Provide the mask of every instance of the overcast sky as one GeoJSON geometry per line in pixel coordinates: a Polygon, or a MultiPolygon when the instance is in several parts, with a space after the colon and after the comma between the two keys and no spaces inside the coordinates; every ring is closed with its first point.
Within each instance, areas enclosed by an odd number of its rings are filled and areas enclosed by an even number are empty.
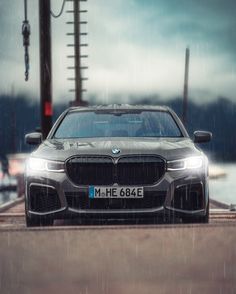
{"type": "MultiPolygon", "coordinates": [[[[85,52],[89,54],[87,75],[90,80],[84,85],[88,90],[88,95],[98,95],[105,103],[115,96],[115,102],[125,101],[126,97],[135,95],[139,96],[155,94],[164,98],[170,98],[182,95],[183,89],[185,47],[189,46],[191,51],[189,95],[197,101],[202,102],[224,96],[236,101],[236,68],[235,64],[236,44],[236,1],[231,0],[98,0],[90,0],[82,6],[88,9],[88,14],[84,17],[89,23],[81,29],[89,32],[88,40],[89,46],[85,52]]],[[[26,83],[24,79],[24,53],[22,45],[21,26],[23,19],[23,0],[0,0],[0,32],[1,36],[0,49],[0,93],[9,93],[14,89],[15,93],[22,92],[39,98],[39,66],[38,0],[28,0],[29,10],[29,19],[31,27],[30,66],[30,81],[26,83]]],[[[72,27],[64,23],[70,19],[71,15],[65,13],[58,19],[52,19],[53,84],[53,100],[73,100],[73,95],[68,92],[73,86],[73,82],[67,81],[67,77],[71,77],[72,73],[66,68],[73,63],[65,57],[73,50],[65,45],[72,40],[65,34],[72,31],[72,27]]],[[[53,12],[58,13],[61,7],[62,0],[51,0],[53,12]]],[[[71,8],[71,4],[67,2],[65,10],[71,8]]]]}

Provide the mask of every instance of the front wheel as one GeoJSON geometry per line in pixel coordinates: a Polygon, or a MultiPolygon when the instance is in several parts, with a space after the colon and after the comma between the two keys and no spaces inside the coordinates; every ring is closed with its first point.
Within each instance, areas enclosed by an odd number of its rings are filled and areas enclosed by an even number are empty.
{"type": "Polygon", "coordinates": [[[208,203],[206,211],[206,215],[202,216],[197,216],[187,217],[183,217],[182,220],[183,223],[209,223],[209,200],[208,203]]]}
{"type": "Polygon", "coordinates": [[[53,224],[53,220],[52,218],[37,216],[39,217],[29,217],[27,214],[26,217],[26,226],[29,227],[33,227],[48,226],[52,226],[53,224]]]}

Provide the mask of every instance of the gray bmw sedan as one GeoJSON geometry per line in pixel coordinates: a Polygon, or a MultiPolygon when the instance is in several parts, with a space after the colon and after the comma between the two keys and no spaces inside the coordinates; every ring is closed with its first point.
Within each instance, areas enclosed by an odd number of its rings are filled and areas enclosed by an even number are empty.
{"type": "Polygon", "coordinates": [[[90,107],[78,107],[70,108],[62,113],[52,128],[46,140],[42,141],[42,135],[38,133],[26,134],[26,143],[40,145],[31,155],[27,163],[26,174],[26,222],[28,226],[52,225],[54,220],[59,218],[100,219],[137,219],[146,218],[174,220],[178,218],[185,222],[208,222],[209,214],[208,159],[198,146],[198,143],[209,142],[212,136],[210,132],[196,131],[192,141],[177,115],[167,107],[118,105],[90,107]]]}

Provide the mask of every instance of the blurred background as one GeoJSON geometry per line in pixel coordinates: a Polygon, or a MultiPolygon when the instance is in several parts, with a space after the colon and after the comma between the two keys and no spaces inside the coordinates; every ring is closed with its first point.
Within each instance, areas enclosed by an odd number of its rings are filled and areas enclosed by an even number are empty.
{"type": "MultiPolygon", "coordinates": [[[[182,117],[185,62],[185,51],[188,46],[190,51],[187,116],[186,127],[191,137],[194,130],[207,130],[213,132],[213,139],[211,143],[201,146],[208,155],[210,163],[210,197],[228,205],[236,203],[235,188],[236,162],[236,66],[235,62],[236,42],[236,2],[232,0],[145,0],[114,0],[90,0],[81,3],[81,9],[86,9],[87,13],[82,16],[84,22],[82,29],[89,34],[81,36],[81,43],[89,44],[81,48],[82,54],[87,54],[88,58],[81,63],[89,69],[82,69],[82,76],[89,78],[83,83],[87,91],[83,93],[83,100],[90,104],[98,104],[121,103],[167,105],[174,109],[180,117],[182,117]]],[[[39,9],[37,0],[28,0],[28,17],[31,27],[29,54],[30,58],[29,81],[25,81],[24,51],[21,31],[24,18],[24,0],[0,0],[0,32],[1,36],[0,51],[0,204],[23,195],[23,176],[25,159],[31,150],[24,142],[24,135],[40,127],[39,9]]],[[[67,56],[73,53],[73,48],[67,45],[73,41],[68,33],[72,30],[66,23],[71,21],[72,13],[65,13],[72,8],[72,1],[67,1],[60,17],[51,19],[52,31],[52,83],[53,121],[65,109],[74,98],[75,93],[70,91],[73,81],[69,80],[71,73],[68,67],[72,65],[67,56]]],[[[63,0],[51,0],[51,10],[55,15],[61,11],[63,0]]]]}

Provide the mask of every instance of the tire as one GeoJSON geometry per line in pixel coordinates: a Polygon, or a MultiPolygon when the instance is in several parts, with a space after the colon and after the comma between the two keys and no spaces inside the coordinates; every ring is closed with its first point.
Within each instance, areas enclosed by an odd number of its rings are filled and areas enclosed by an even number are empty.
{"type": "Polygon", "coordinates": [[[44,217],[29,217],[26,213],[26,226],[29,227],[33,227],[48,226],[52,226],[53,224],[53,220],[52,218],[44,217]]]}
{"type": "Polygon", "coordinates": [[[201,223],[209,223],[209,202],[210,202],[208,199],[207,212],[206,210],[206,215],[200,218],[201,219],[201,223]]]}
{"type": "Polygon", "coordinates": [[[208,202],[206,213],[206,215],[202,216],[184,217],[182,218],[182,222],[185,223],[209,223],[209,200],[208,202]]]}
{"type": "Polygon", "coordinates": [[[35,227],[48,226],[52,226],[54,221],[53,218],[51,218],[43,216],[29,216],[27,212],[28,212],[28,205],[27,198],[25,198],[25,216],[26,226],[29,227],[35,227]]]}

